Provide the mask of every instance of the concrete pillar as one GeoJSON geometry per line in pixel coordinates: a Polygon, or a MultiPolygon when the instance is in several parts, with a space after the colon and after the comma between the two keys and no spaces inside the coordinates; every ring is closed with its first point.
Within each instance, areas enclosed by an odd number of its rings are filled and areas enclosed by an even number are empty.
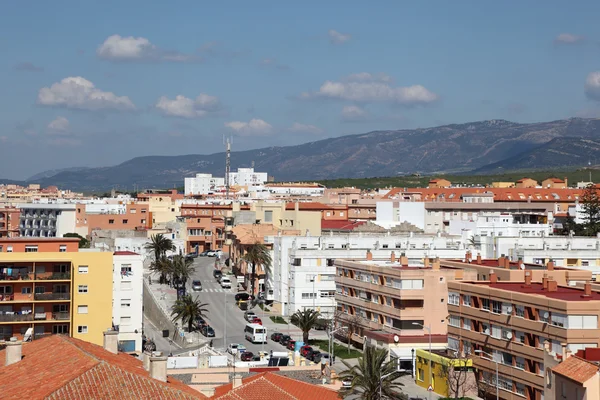
{"type": "Polygon", "coordinates": [[[243,376],[235,374],[233,378],[233,387],[234,389],[241,386],[243,382],[242,381],[242,377],[243,376]]]}
{"type": "Polygon", "coordinates": [[[161,352],[155,352],[150,358],[150,377],[163,382],[167,382],[167,356],[163,356],[161,352]]]}
{"type": "Polygon", "coordinates": [[[21,361],[22,357],[22,341],[18,341],[14,336],[10,340],[6,342],[6,347],[5,354],[6,358],[5,365],[7,366],[21,361]]]}
{"type": "Polygon", "coordinates": [[[118,354],[118,331],[110,330],[108,330],[103,333],[104,336],[103,341],[103,345],[104,349],[114,354],[118,354]]]}
{"type": "Polygon", "coordinates": [[[150,359],[151,355],[149,352],[145,351],[143,353],[143,366],[146,371],[149,371],[150,369],[150,359]]]}

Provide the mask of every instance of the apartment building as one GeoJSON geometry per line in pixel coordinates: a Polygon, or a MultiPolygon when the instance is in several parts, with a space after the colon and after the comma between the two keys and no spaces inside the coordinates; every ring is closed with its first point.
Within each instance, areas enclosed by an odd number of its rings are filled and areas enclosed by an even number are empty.
{"type": "Polygon", "coordinates": [[[180,214],[180,205],[184,197],[183,194],[178,194],[176,190],[173,190],[169,193],[148,193],[138,194],[138,200],[142,203],[148,204],[148,208],[152,218],[152,228],[163,227],[168,223],[175,220],[180,214]]]}
{"type": "Polygon", "coordinates": [[[103,339],[102,332],[111,327],[112,301],[112,253],[88,251],[79,251],[77,238],[11,238],[0,240],[0,332],[0,337],[7,339],[13,336],[26,340],[32,340],[53,334],[64,334],[96,344],[101,344],[103,339]]]}
{"type": "Polygon", "coordinates": [[[94,230],[144,230],[151,229],[153,217],[150,211],[148,203],[125,203],[121,204],[103,204],[99,205],[93,204],[76,204],[76,227],[77,231],[80,235],[90,237],[94,230]]]}
{"type": "Polygon", "coordinates": [[[230,172],[229,177],[230,185],[243,186],[249,187],[262,185],[268,181],[268,173],[264,172],[255,172],[253,168],[238,168],[236,172],[230,172]]]}
{"type": "MultiPolygon", "coordinates": [[[[222,249],[227,252],[230,243],[226,241],[226,219],[228,226],[232,227],[233,222],[231,219],[232,208],[231,204],[189,204],[185,203],[181,205],[181,214],[180,218],[186,222],[187,230],[187,252],[203,251],[213,249],[222,249]]],[[[245,209],[249,209],[246,205],[245,209]]]]}
{"type": "Polygon", "coordinates": [[[426,257],[422,263],[411,262],[404,254],[397,258],[394,251],[387,260],[374,260],[370,250],[366,255],[366,260],[335,260],[333,264],[336,270],[335,280],[337,309],[339,313],[337,324],[353,331],[352,340],[362,345],[370,340],[389,350],[393,356],[407,363],[413,364],[414,348],[423,348],[429,333],[437,339],[431,346],[438,350],[446,348],[448,283],[458,279],[476,279],[476,271],[470,270],[441,268],[439,257],[433,260],[426,257]]]}
{"type": "Polygon", "coordinates": [[[315,197],[323,196],[325,188],[323,185],[316,183],[268,183],[263,186],[274,197],[306,196],[315,197]]]}
{"type": "Polygon", "coordinates": [[[225,178],[213,177],[212,174],[199,173],[194,177],[188,177],[184,178],[184,187],[185,195],[188,196],[205,195],[215,191],[225,185],[225,178]]]}
{"type": "Polygon", "coordinates": [[[113,278],[112,293],[113,297],[112,308],[112,320],[113,326],[118,332],[118,340],[119,350],[125,352],[135,352],[139,353],[142,351],[143,303],[143,257],[139,254],[129,251],[118,251],[113,253],[113,278]]]}
{"type": "Polygon", "coordinates": [[[581,349],[600,346],[600,330],[598,326],[598,319],[600,312],[600,293],[593,291],[590,283],[586,283],[583,288],[559,285],[553,278],[554,271],[550,270],[540,283],[532,281],[531,271],[523,270],[521,279],[517,281],[501,281],[495,273],[490,274],[488,281],[448,281],[448,348],[472,356],[474,366],[478,372],[477,380],[488,382],[491,386],[496,386],[496,367],[498,371],[497,385],[501,399],[523,399],[540,400],[544,398],[545,376],[544,349],[547,344],[550,353],[562,355],[563,347],[573,352],[581,349]]]}
{"type": "Polygon", "coordinates": [[[19,235],[23,237],[61,237],[65,234],[75,232],[76,224],[76,219],[75,212],[76,208],[74,204],[19,204],[20,212],[19,235]]]}
{"type": "MultiPolygon", "coordinates": [[[[305,203],[298,203],[272,202],[261,201],[250,204],[250,210],[244,213],[254,212],[254,221],[245,221],[248,223],[264,223],[271,224],[279,229],[297,230],[307,235],[320,236],[321,234],[322,210],[319,208],[305,207],[305,203]]],[[[233,207],[234,224],[248,217],[242,216],[240,212],[237,212],[239,205],[235,203],[233,207]]]]}
{"type": "Polygon", "coordinates": [[[7,207],[3,208],[0,208],[0,238],[15,237],[19,237],[20,227],[19,228],[20,221],[20,209],[12,207],[7,207]]]}

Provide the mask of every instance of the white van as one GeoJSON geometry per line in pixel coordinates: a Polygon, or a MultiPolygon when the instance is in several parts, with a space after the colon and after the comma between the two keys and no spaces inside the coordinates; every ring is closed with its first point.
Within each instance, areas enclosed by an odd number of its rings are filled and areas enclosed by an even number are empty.
{"type": "Polygon", "coordinates": [[[267,343],[267,330],[263,325],[251,323],[246,325],[245,330],[245,339],[253,343],[267,343]]]}
{"type": "Polygon", "coordinates": [[[220,281],[222,288],[231,288],[231,281],[229,277],[225,276],[223,276],[220,281]]]}

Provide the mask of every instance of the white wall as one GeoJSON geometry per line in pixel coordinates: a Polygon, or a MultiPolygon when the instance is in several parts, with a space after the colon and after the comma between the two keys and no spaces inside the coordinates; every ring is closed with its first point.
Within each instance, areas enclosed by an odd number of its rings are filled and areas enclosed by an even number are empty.
{"type": "Polygon", "coordinates": [[[414,225],[420,229],[425,230],[425,203],[421,202],[406,202],[384,201],[378,201],[376,204],[376,223],[379,225],[388,229],[404,222],[407,222],[414,225]]]}
{"type": "Polygon", "coordinates": [[[142,345],[143,291],[143,259],[141,255],[119,255],[115,254],[113,258],[113,324],[119,326],[119,341],[130,340],[136,340],[135,351],[142,351],[142,345]],[[121,274],[122,266],[131,266],[131,274],[121,274]],[[128,324],[123,318],[129,318],[128,324]]]}
{"type": "Polygon", "coordinates": [[[196,177],[188,177],[184,178],[184,185],[185,195],[196,195],[207,194],[212,191],[219,187],[223,187],[225,185],[224,178],[214,177],[210,174],[196,174],[196,177]]]}

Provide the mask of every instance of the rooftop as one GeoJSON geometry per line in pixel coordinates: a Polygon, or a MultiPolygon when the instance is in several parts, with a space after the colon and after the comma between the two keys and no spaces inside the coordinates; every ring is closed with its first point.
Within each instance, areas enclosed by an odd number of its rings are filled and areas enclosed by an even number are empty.
{"type": "Polygon", "coordinates": [[[358,221],[336,220],[321,220],[321,230],[340,230],[349,231],[353,230],[357,227],[366,223],[365,221],[358,221]]]}
{"type": "Polygon", "coordinates": [[[589,361],[580,358],[572,355],[551,370],[555,373],[561,375],[569,379],[582,384],[591,378],[599,372],[599,367],[589,361]]]}
{"type": "Polygon", "coordinates": [[[600,348],[596,348],[588,347],[587,348],[578,350],[576,354],[575,355],[580,358],[593,362],[597,362],[596,363],[600,362],[600,348]]]}
{"type": "Polygon", "coordinates": [[[13,237],[9,238],[3,237],[0,238],[0,242],[4,243],[17,242],[29,242],[27,243],[36,242],[40,243],[55,242],[65,243],[68,242],[79,242],[80,240],[79,238],[65,237],[13,237]]]}
{"type": "Polygon", "coordinates": [[[532,283],[528,286],[523,282],[500,282],[494,283],[488,282],[479,281],[475,282],[469,282],[467,283],[482,286],[487,286],[491,288],[533,295],[542,296],[553,299],[568,301],[600,301],[600,293],[592,291],[590,296],[584,296],[584,290],[576,288],[564,286],[558,286],[556,291],[549,291],[548,289],[544,289],[542,283],[532,283]]]}
{"type": "MultiPolygon", "coordinates": [[[[560,188],[502,188],[480,187],[457,187],[453,188],[394,188],[383,197],[389,199],[394,199],[398,198],[404,194],[419,194],[422,201],[462,202],[462,196],[488,192],[494,194],[494,201],[509,201],[513,202],[517,201],[524,202],[528,201],[535,202],[553,202],[560,201],[575,202],[583,193],[584,189],[560,188]]],[[[484,203],[479,206],[485,207],[484,203]]]]}
{"type": "MultiPolygon", "coordinates": [[[[396,333],[379,330],[372,330],[370,331],[365,331],[365,336],[374,339],[388,343],[394,343],[394,336],[399,335],[396,333]]],[[[399,336],[399,343],[428,343],[429,339],[429,335],[425,334],[423,335],[403,335],[399,336]]],[[[431,339],[432,343],[447,343],[447,335],[440,335],[432,334],[431,339]]]]}
{"type": "MultiPolygon", "coordinates": [[[[2,399],[116,399],[120,398],[151,399],[200,399],[204,396],[176,379],[169,378],[166,383],[151,378],[149,372],[144,369],[141,361],[125,353],[113,354],[96,345],[62,335],[53,335],[46,338],[23,344],[21,361],[8,366],[0,365],[0,380],[2,384],[2,399]]],[[[0,350],[0,361],[5,359],[6,350],[0,350]]]]}
{"type": "Polygon", "coordinates": [[[119,256],[132,255],[138,255],[140,254],[130,251],[116,251],[112,254],[115,255],[119,256]]]}

